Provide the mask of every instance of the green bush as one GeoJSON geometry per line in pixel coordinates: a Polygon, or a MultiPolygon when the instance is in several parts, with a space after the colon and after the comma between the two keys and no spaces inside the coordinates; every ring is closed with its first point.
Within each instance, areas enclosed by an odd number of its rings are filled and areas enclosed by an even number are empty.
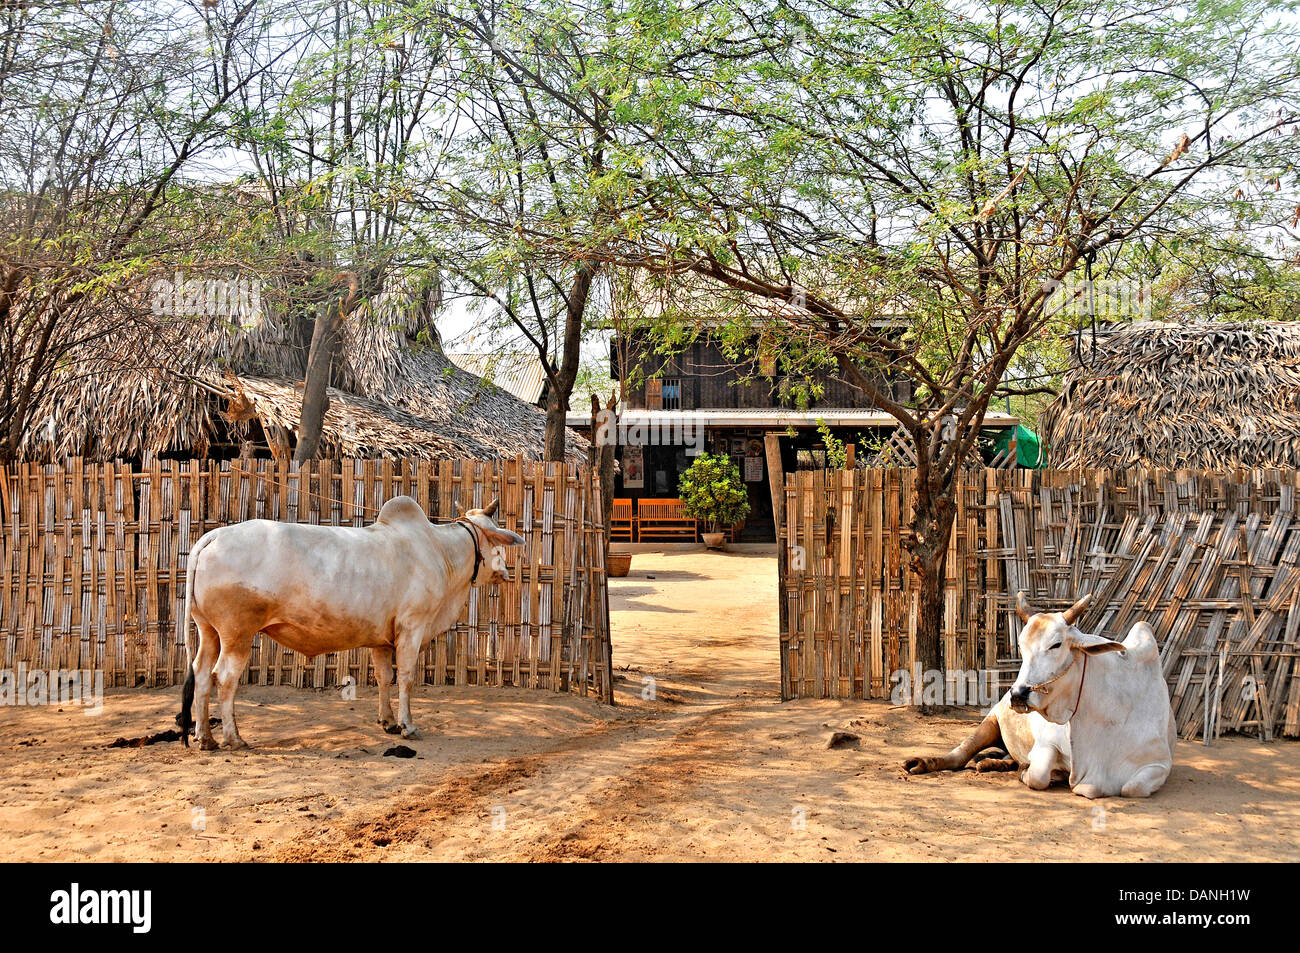
{"type": "Polygon", "coordinates": [[[747,516],[750,509],[747,492],[736,463],[729,456],[701,453],[681,478],[679,484],[679,494],[685,514],[706,523],[709,532],[719,532],[721,527],[730,526],[747,516]]]}

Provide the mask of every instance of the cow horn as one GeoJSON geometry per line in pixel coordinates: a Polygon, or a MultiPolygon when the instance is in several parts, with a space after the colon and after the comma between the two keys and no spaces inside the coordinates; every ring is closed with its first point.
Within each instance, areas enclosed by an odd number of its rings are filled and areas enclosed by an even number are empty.
{"type": "Polygon", "coordinates": [[[1080,598],[1069,608],[1062,613],[1064,620],[1071,625],[1080,617],[1091,601],[1092,595],[1089,592],[1080,598]]]}
{"type": "Polygon", "coordinates": [[[1029,606],[1025,597],[1024,590],[1017,591],[1016,604],[1016,613],[1023,622],[1027,622],[1034,613],[1029,606]]]}
{"type": "Polygon", "coordinates": [[[459,505],[456,501],[452,501],[453,511],[458,519],[459,518],[464,515],[459,505]]]}
{"type": "Polygon", "coordinates": [[[495,515],[498,509],[499,503],[499,498],[493,500],[483,511],[485,515],[491,517],[495,515]]]}

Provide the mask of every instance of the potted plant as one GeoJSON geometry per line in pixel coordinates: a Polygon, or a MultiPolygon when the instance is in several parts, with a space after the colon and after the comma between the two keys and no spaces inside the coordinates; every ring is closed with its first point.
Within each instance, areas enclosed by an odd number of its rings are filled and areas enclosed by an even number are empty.
{"type": "Polygon", "coordinates": [[[679,494],[685,514],[704,523],[707,529],[701,536],[709,549],[721,549],[725,538],[723,528],[735,524],[748,515],[750,509],[747,492],[736,464],[729,456],[704,452],[698,455],[694,463],[682,476],[679,483],[679,494]]]}

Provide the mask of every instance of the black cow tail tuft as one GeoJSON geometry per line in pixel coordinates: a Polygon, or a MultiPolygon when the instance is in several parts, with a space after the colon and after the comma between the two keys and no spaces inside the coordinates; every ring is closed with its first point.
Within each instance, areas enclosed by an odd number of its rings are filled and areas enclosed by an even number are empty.
{"type": "Polygon", "coordinates": [[[194,727],[192,709],[195,691],[195,677],[192,665],[183,686],[182,707],[177,719],[183,744],[187,747],[189,746],[189,737],[194,727]]]}

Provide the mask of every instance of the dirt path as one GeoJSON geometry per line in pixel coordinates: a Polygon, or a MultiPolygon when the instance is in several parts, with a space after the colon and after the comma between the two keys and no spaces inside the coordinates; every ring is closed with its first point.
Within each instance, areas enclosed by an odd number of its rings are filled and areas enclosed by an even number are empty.
{"type": "Polygon", "coordinates": [[[637,554],[630,578],[610,582],[619,705],[519,690],[421,689],[414,712],[425,733],[411,760],[382,756],[394,741],[373,727],[374,689],[347,703],[334,691],[253,688],[240,690],[241,728],[253,751],[204,754],[172,744],[138,749],[105,749],[112,738],[165,729],[177,703],[175,691],[110,692],[100,717],[50,709],[0,708],[0,852],[13,859],[703,859],[1300,860],[1300,745],[1233,738],[1210,748],[1182,742],[1171,780],[1153,800],[1089,802],[1062,788],[1032,793],[1009,774],[963,773],[911,778],[899,766],[909,752],[949,748],[978,718],[972,711],[927,719],[880,702],[778,701],[774,559],[756,554],[637,554]],[[839,727],[859,734],[860,747],[828,750],[827,737],[839,727]]]}

